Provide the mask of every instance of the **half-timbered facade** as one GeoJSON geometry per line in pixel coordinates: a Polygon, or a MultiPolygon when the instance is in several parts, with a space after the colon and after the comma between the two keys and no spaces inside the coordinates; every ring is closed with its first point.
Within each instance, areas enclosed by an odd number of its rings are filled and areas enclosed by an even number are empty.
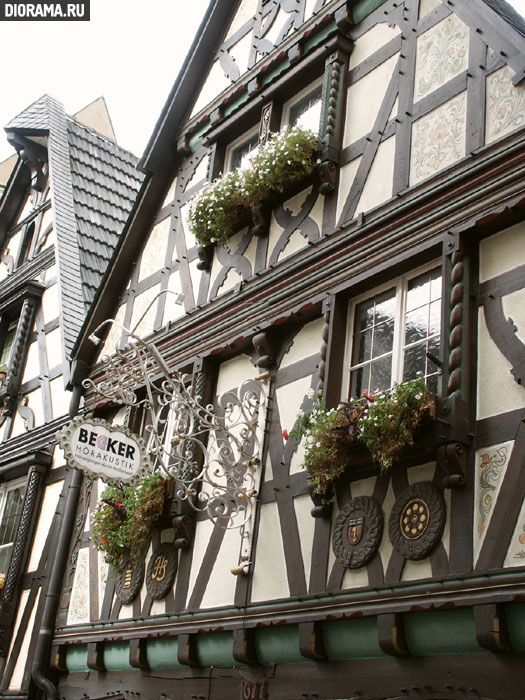
{"type": "Polygon", "coordinates": [[[103,485],[84,482],[47,675],[63,698],[267,698],[272,699],[335,698],[517,699],[523,697],[525,520],[524,491],[525,225],[523,221],[525,134],[525,24],[500,0],[357,0],[213,0],[141,161],[147,180],[74,349],[73,390],[80,391],[81,368],[92,367],[85,405],[140,434],[147,419],[106,403],[93,391],[109,366],[104,354],[126,346],[130,331],[156,346],[170,370],[187,373],[202,401],[220,407],[222,394],[262,375],[267,397],[257,425],[262,442],[258,488],[248,494],[255,513],[248,530],[227,527],[173,499],[170,519],[160,521],[142,561],[119,572],[107,569],[89,537],[90,518],[103,485]],[[290,434],[299,411],[311,407],[311,394],[321,389],[328,405],[415,377],[421,371],[436,396],[436,410],[392,467],[383,473],[362,448],[336,484],[334,505],[313,504],[303,463],[305,446],[290,434]],[[318,167],[309,179],[268,201],[224,243],[199,245],[188,225],[190,202],[208,181],[246,164],[245,157],[274,132],[298,123],[318,131],[318,167]],[[172,292],[184,294],[183,305],[174,302],[172,292]]]}
{"type": "Polygon", "coordinates": [[[1,697],[28,697],[36,688],[31,679],[32,667],[42,643],[38,633],[46,619],[45,610],[60,588],[62,573],[53,569],[58,535],[67,520],[66,496],[74,487],[74,479],[66,470],[64,457],[56,446],[55,432],[68,420],[71,393],[65,389],[70,377],[71,349],[143,178],[135,170],[135,158],[117,147],[103,98],[88,106],[73,118],[66,115],[61,102],[44,95],[6,126],[7,137],[18,154],[8,160],[12,171],[0,198],[0,243],[2,254],[0,268],[0,571],[0,655],[2,659],[1,697]],[[95,133],[92,124],[105,133],[95,133]]]}

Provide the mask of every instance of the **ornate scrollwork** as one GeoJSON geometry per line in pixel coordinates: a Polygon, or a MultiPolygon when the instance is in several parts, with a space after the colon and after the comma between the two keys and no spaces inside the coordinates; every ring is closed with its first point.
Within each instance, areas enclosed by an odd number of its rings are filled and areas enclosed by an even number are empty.
{"type": "Polygon", "coordinates": [[[191,377],[169,369],[156,347],[126,329],[121,328],[129,338],[128,345],[102,360],[107,363],[105,377],[96,384],[90,379],[84,380],[84,386],[104,398],[124,406],[142,407],[148,417],[144,436],[155,471],[160,471],[175,480],[174,497],[186,501],[196,510],[205,511],[211,520],[223,527],[240,527],[249,519],[253,499],[257,494],[257,477],[259,462],[260,442],[257,432],[259,410],[265,399],[264,385],[267,375],[245,381],[235,390],[221,395],[216,405],[202,405],[202,389],[198,381],[192,389],[191,377]]]}

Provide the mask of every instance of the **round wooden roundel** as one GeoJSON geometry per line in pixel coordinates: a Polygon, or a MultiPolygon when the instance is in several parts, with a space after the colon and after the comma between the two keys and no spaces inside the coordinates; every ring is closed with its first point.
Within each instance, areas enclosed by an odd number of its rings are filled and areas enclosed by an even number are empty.
{"type": "Polygon", "coordinates": [[[127,604],[131,603],[138,593],[142,585],[144,578],[145,568],[144,561],[135,562],[128,558],[123,561],[123,570],[116,580],[115,587],[116,596],[120,599],[123,604],[127,604]]]}
{"type": "Polygon", "coordinates": [[[389,535],[394,548],[401,553],[404,558],[417,560],[426,557],[436,544],[440,541],[446,521],[446,509],[444,500],[440,491],[430,481],[414,484],[403,491],[396,501],[391,513],[389,523],[389,535]]]}
{"type": "Polygon", "coordinates": [[[164,598],[172,587],[177,570],[177,552],[172,543],[161,543],[154,551],[148,564],[146,576],[146,585],[148,592],[154,600],[164,598]]]}
{"type": "Polygon", "coordinates": [[[361,496],[352,499],[341,511],[336,521],[333,536],[333,550],[336,556],[343,565],[348,568],[358,568],[364,566],[375,553],[381,541],[383,529],[383,518],[380,506],[372,497],[361,496]]]}

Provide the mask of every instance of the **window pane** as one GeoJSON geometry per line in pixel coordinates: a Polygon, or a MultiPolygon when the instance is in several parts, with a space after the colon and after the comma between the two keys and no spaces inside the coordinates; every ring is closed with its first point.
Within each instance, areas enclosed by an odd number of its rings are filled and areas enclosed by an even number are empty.
{"type": "Polygon", "coordinates": [[[354,338],[354,351],[352,361],[353,365],[359,364],[370,359],[372,343],[372,329],[370,328],[361,333],[357,334],[354,338]]]}
{"type": "Polygon", "coordinates": [[[4,572],[4,574],[7,574],[8,567],[12,549],[12,545],[8,545],[1,548],[0,551],[0,571],[4,572]]]}
{"type": "Polygon", "coordinates": [[[406,316],[405,339],[405,344],[411,344],[420,341],[427,337],[428,333],[427,327],[428,319],[428,306],[423,306],[407,313],[406,316]]]}
{"type": "Polygon", "coordinates": [[[429,389],[433,394],[437,395],[438,391],[438,376],[440,376],[436,373],[426,378],[426,383],[429,389]]]}
{"type": "Polygon", "coordinates": [[[436,300],[441,298],[441,290],[442,286],[441,281],[441,269],[438,267],[431,271],[430,275],[431,279],[431,299],[436,300]]]}
{"type": "Polygon", "coordinates": [[[239,168],[242,169],[247,167],[251,158],[253,157],[256,151],[256,147],[258,144],[258,134],[255,134],[240,144],[232,150],[231,157],[230,170],[234,170],[239,168]]]}
{"type": "Polygon", "coordinates": [[[440,334],[441,304],[441,300],[431,302],[430,307],[429,330],[429,335],[440,334]]]}
{"type": "Polygon", "coordinates": [[[376,318],[375,322],[378,323],[394,318],[395,312],[395,289],[391,289],[381,294],[376,296],[376,318]]]}
{"type": "Polygon", "coordinates": [[[361,396],[364,389],[368,389],[370,365],[366,365],[352,372],[351,373],[350,392],[350,396],[361,396]]]}
{"type": "Polygon", "coordinates": [[[392,362],[391,356],[388,356],[372,363],[371,368],[370,390],[374,393],[378,391],[388,390],[391,386],[392,382],[391,380],[392,362]]]}
{"type": "Polygon", "coordinates": [[[430,273],[427,272],[409,281],[407,297],[407,303],[406,305],[407,311],[429,303],[430,299],[430,273]]]}
{"type": "Polygon", "coordinates": [[[304,129],[317,133],[319,129],[321,112],[321,106],[322,86],[319,86],[296,102],[290,109],[289,122],[291,126],[299,126],[304,129]]]}
{"type": "Polygon", "coordinates": [[[394,333],[394,321],[393,319],[385,323],[381,324],[374,329],[373,351],[372,355],[374,358],[392,352],[394,333]]]}
{"type": "Polygon", "coordinates": [[[404,367],[403,380],[408,381],[416,379],[419,372],[425,375],[426,363],[426,343],[421,343],[423,344],[416,345],[406,349],[404,356],[404,367]]]}
{"type": "MultiPolygon", "coordinates": [[[[439,336],[432,338],[428,341],[428,352],[433,355],[436,359],[439,359],[440,351],[440,340],[439,336]]],[[[427,374],[431,374],[439,371],[439,367],[431,360],[427,357],[427,374]]]]}
{"type": "Polygon", "coordinates": [[[21,486],[8,492],[0,525],[0,545],[2,545],[13,542],[19,515],[21,513],[23,502],[23,495],[24,487],[21,486]]]}
{"type": "Polygon", "coordinates": [[[355,332],[361,331],[372,326],[374,319],[374,299],[370,299],[357,305],[355,317],[355,332]]]}

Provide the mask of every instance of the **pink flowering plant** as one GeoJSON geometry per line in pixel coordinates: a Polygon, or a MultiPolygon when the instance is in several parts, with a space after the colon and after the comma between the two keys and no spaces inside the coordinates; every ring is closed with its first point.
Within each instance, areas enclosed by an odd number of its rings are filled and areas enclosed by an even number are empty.
{"type": "Polygon", "coordinates": [[[424,378],[420,378],[403,384],[395,384],[391,390],[374,395],[365,390],[362,397],[343,402],[336,408],[327,409],[324,399],[320,393],[311,392],[312,406],[307,412],[300,411],[290,437],[304,440],[305,453],[303,466],[308,471],[316,493],[325,496],[330,493],[333,483],[351,464],[351,452],[349,448],[357,442],[364,444],[382,472],[387,471],[402,449],[414,443],[414,433],[423,416],[428,414],[434,403],[434,398],[425,383],[424,378]]]}
{"type": "Polygon", "coordinates": [[[231,237],[248,218],[253,210],[263,202],[269,199],[273,193],[282,193],[286,185],[296,182],[311,174],[319,166],[316,158],[318,143],[315,134],[297,127],[286,127],[258,148],[246,169],[236,170],[222,175],[203,187],[191,202],[188,219],[190,228],[199,243],[204,246],[214,243],[223,243],[231,237]]]}

